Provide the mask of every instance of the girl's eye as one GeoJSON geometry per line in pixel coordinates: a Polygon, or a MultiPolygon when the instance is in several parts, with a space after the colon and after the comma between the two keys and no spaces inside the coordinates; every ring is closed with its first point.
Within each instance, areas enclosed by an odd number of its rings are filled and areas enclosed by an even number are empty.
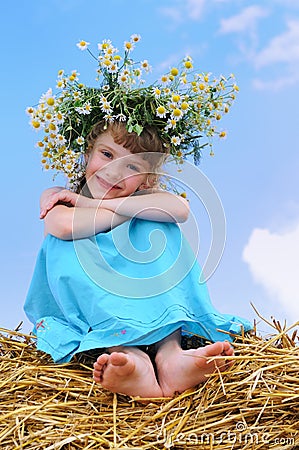
{"type": "Polygon", "coordinates": [[[106,157],[110,159],[112,158],[112,156],[111,152],[104,150],[102,150],[102,154],[106,157]]]}
{"type": "Polygon", "coordinates": [[[128,165],[127,167],[131,170],[138,172],[140,172],[139,166],[138,168],[136,165],[132,164],[128,164],[128,165]]]}

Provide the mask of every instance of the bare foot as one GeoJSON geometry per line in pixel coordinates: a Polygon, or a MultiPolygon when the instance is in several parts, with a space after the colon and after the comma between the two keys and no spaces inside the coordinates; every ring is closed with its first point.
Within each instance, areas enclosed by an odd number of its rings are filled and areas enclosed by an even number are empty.
{"type": "Polygon", "coordinates": [[[121,347],[109,354],[104,354],[100,355],[94,365],[93,379],[105,388],[113,392],[119,393],[132,396],[137,396],[150,398],[163,396],[162,391],[158,384],[152,364],[148,355],[143,352],[139,349],[131,347],[121,347]]]}
{"type": "Polygon", "coordinates": [[[197,349],[187,350],[183,350],[179,347],[173,348],[160,348],[157,354],[156,359],[159,383],[164,396],[173,396],[175,392],[182,392],[187,389],[191,388],[207,380],[207,375],[215,372],[216,367],[223,372],[227,367],[227,362],[222,356],[232,356],[234,352],[229,342],[218,342],[197,349]],[[212,358],[216,358],[211,361],[208,361],[212,358]]]}

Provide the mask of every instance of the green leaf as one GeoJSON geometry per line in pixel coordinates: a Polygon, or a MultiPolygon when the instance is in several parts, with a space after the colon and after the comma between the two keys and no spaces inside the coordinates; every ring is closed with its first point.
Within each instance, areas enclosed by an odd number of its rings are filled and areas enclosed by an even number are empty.
{"type": "Polygon", "coordinates": [[[136,124],[132,127],[131,127],[134,132],[139,136],[143,130],[143,127],[138,124],[136,124]]]}

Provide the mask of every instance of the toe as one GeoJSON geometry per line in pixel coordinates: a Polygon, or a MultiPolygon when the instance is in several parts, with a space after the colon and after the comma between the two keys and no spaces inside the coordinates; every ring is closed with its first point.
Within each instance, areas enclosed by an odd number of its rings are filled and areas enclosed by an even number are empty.
{"type": "Polygon", "coordinates": [[[234,354],[234,350],[230,343],[227,341],[226,341],[222,344],[224,344],[223,350],[223,354],[227,356],[232,356],[234,354]]]}
{"type": "Polygon", "coordinates": [[[94,367],[98,367],[99,369],[100,365],[102,367],[108,363],[109,357],[111,355],[105,354],[101,354],[97,359],[95,363],[94,362],[94,367]]]}
{"type": "Polygon", "coordinates": [[[118,352],[112,352],[110,356],[110,362],[115,366],[125,366],[128,362],[128,355],[124,353],[118,352]]]}
{"type": "Polygon", "coordinates": [[[209,345],[205,347],[206,358],[207,357],[211,357],[221,355],[224,349],[223,342],[216,342],[214,343],[209,345]]]}

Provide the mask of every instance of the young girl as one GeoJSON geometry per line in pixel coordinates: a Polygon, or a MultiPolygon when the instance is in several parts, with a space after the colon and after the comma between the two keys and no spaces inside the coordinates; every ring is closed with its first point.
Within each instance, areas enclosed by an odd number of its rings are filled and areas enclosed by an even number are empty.
{"type": "MultiPolygon", "coordinates": [[[[84,173],[77,193],[63,188],[50,188],[41,195],[41,216],[45,223],[45,239],[39,254],[25,305],[25,312],[34,325],[38,349],[49,353],[56,362],[69,361],[75,354],[98,348],[98,356],[94,365],[93,379],[113,392],[142,397],[165,397],[195,386],[204,381],[215,369],[226,370],[226,358],[233,355],[232,338],[228,333],[235,334],[252,327],[246,320],[218,313],[212,305],[205,285],[199,284],[200,268],[177,223],[188,219],[189,203],[181,197],[157,188],[158,172],[168,150],[157,126],[143,124],[142,129],[135,128],[138,132],[128,129],[128,123],[115,119],[100,120],[88,135],[84,173]],[[186,336],[198,335],[213,343],[204,347],[182,350],[181,339],[186,336]],[[147,352],[147,347],[155,344],[154,362],[147,352]]],[[[144,105],[144,98],[137,100],[144,105]]]]}

